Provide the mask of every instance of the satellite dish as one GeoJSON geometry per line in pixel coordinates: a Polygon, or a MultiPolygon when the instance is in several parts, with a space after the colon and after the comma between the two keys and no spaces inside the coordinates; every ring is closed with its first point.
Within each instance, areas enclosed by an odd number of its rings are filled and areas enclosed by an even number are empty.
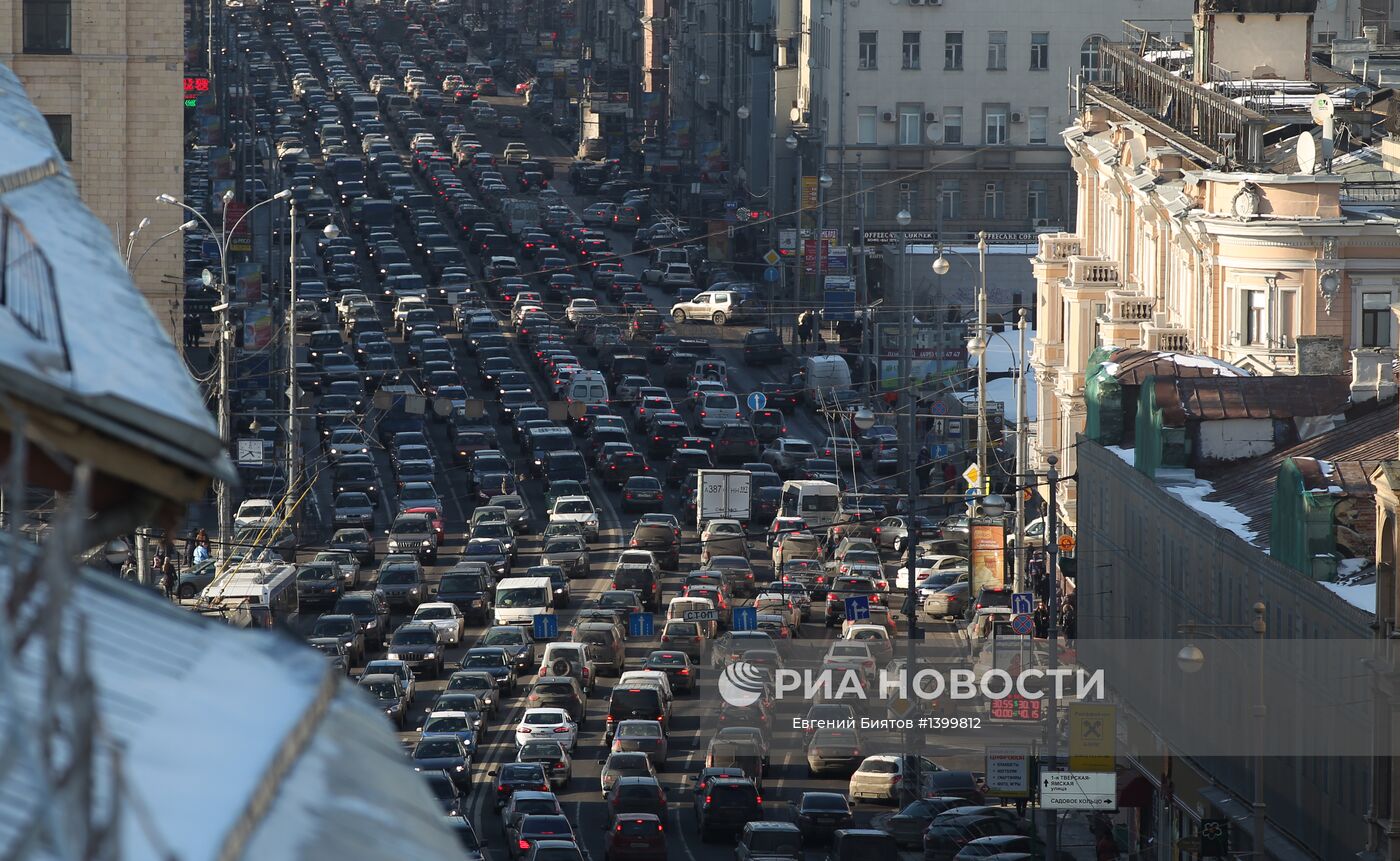
{"type": "Polygon", "coordinates": [[[930,123],[926,125],[925,135],[929,142],[937,144],[942,142],[943,137],[941,125],[937,123],[930,123]]]}
{"type": "Polygon", "coordinates": [[[1300,135],[1297,144],[1297,158],[1301,173],[1312,175],[1316,171],[1317,161],[1317,152],[1316,143],[1310,131],[1300,135]]]}
{"type": "Polygon", "coordinates": [[[1320,94],[1316,96],[1311,105],[1311,114],[1313,119],[1316,123],[1321,124],[1335,115],[1335,105],[1329,95],[1325,94],[1320,94]]]}
{"type": "Polygon", "coordinates": [[[1135,136],[1128,141],[1128,148],[1133,168],[1135,169],[1145,162],[1147,155],[1147,151],[1145,141],[1140,137],[1135,136]]]}

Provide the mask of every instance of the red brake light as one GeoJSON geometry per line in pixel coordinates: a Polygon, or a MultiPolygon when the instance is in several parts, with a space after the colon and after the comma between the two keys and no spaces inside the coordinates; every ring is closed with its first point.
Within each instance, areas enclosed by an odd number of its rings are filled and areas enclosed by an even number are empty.
{"type": "Polygon", "coordinates": [[[518,848],[522,850],[528,850],[530,847],[529,841],[521,838],[518,842],[518,848]]]}
{"type": "Polygon", "coordinates": [[[499,785],[498,788],[498,792],[505,792],[506,790],[507,789],[505,785],[499,785]]]}

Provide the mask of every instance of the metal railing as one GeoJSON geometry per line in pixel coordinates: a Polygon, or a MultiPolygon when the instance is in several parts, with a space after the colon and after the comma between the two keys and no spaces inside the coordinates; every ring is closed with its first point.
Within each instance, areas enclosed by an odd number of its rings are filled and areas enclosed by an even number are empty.
{"type": "Polygon", "coordinates": [[[71,371],[71,359],[60,315],[52,265],[20,219],[8,207],[0,206],[0,306],[23,328],[37,340],[58,349],[62,357],[62,371],[71,371]]]}
{"type": "Polygon", "coordinates": [[[1168,69],[1140,58],[1130,44],[1103,44],[1102,49],[1102,68],[1097,80],[1083,83],[1085,96],[1147,124],[1209,163],[1237,162],[1247,167],[1257,167],[1263,164],[1264,134],[1268,121],[1264,116],[1196,83],[1172,74],[1168,69]]]}

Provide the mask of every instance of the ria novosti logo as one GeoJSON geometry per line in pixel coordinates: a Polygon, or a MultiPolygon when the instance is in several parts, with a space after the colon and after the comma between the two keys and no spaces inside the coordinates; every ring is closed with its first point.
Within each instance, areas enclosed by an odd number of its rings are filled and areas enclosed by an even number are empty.
{"type": "Polygon", "coordinates": [[[1054,670],[1026,669],[1013,674],[1005,670],[991,669],[979,674],[967,669],[955,669],[947,672],[926,668],[913,673],[884,669],[874,673],[859,669],[826,668],[819,670],[779,669],[772,673],[765,667],[737,660],[723,670],[717,683],[722,700],[731,706],[746,707],[757,703],[767,689],[776,700],[795,693],[803,700],[881,700],[904,699],[1000,700],[1015,694],[1027,699],[1040,699],[1047,695],[1047,686],[1053,684],[1057,698],[1072,696],[1082,700],[1103,699],[1107,685],[1102,671],[1064,668],[1054,670]]]}
{"type": "Polygon", "coordinates": [[[727,665],[720,675],[717,686],[722,699],[729,705],[740,708],[751,706],[761,698],[768,681],[767,671],[757,665],[743,661],[736,661],[727,665]]]}

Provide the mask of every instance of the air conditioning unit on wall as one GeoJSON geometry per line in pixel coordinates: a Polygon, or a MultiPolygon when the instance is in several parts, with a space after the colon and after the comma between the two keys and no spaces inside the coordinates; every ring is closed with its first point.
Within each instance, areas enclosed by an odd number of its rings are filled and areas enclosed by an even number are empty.
{"type": "Polygon", "coordinates": [[[887,123],[891,123],[895,122],[895,118],[893,112],[885,111],[887,112],[883,112],[882,117],[883,122],[887,123]]]}
{"type": "Polygon", "coordinates": [[[1023,122],[1023,114],[1019,112],[1013,112],[1010,116],[1010,121],[1014,124],[1018,124],[1023,122]]]}
{"type": "Polygon", "coordinates": [[[924,119],[926,123],[939,123],[939,118],[937,114],[932,112],[926,112],[924,119]]]}

